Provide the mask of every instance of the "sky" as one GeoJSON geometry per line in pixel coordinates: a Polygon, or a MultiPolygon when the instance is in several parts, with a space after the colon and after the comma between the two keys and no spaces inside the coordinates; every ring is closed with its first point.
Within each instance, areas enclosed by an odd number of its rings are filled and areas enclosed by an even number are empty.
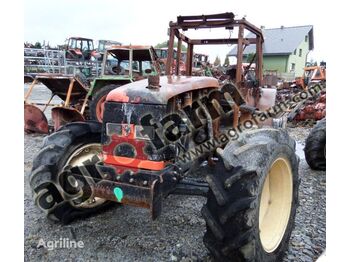
{"type": "MultiPolygon", "coordinates": [[[[98,39],[106,39],[119,41],[125,44],[136,44],[153,45],[168,40],[167,30],[170,21],[176,21],[177,15],[195,15],[233,12],[238,19],[243,17],[258,27],[272,28],[284,26],[314,25],[314,51],[310,52],[307,60],[322,61],[327,61],[326,49],[328,36],[326,31],[328,21],[323,14],[327,12],[326,8],[311,1],[272,1],[268,0],[262,1],[205,0],[199,1],[180,0],[174,1],[144,1],[130,0],[126,1],[106,0],[93,1],[89,0],[77,0],[73,1],[63,0],[58,1],[30,0],[24,0],[24,41],[33,42],[49,42],[51,46],[64,43],[65,39],[71,36],[80,36],[94,39],[96,44],[98,39]]],[[[194,47],[194,51],[208,54],[212,63],[218,55],[223,63],[227,53],[233,48],[228,45],[194,47]]],[[[202,32],[195,32],[195,36],[213,38],[216,32],[206,30],[202,32]]],[[[229,37],[228,30],[221,29],[220,37],[229,37]]]]}

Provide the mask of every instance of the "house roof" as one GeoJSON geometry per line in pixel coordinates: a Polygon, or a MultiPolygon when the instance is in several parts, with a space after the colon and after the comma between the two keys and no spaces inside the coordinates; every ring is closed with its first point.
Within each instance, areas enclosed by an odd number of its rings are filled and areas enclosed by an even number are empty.
{"type": "MultiPolygon", "coordinates": [[[[305,36],[308,35],[309,41],[309,50],[313,50],[314,46],[313,35],[313,25],[305,25],[307,26],[284,27],[268,29],[262,29],[264,38],[263,49],[264,55],[286,55],[293,53],[295,49],[299,46],[301,42],[305,40],[305,36]]],[[[246,47],[243,54],[255,53],[256,49],[255,44],[253,44],[246,47]]],[[[228,56],[236,56],[237,50],[237,44],[228,54],[228,56]]],[[[250,33],[245,37],[250,38],[254,38],[253,34],[250,33]]]]}

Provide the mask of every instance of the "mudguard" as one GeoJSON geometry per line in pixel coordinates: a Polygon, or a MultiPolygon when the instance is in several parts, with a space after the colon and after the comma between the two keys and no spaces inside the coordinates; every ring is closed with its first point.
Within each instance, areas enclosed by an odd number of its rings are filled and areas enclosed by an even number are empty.
{"type": "Polygon", "coordinates": [[[53,107],[51,111],[51,114],[52,120],[54,124],[54,128],[55,132],[61,126],[71,122],[85,121],[85,119],[81,113],[77,110],[73,108],[53,107]]]}

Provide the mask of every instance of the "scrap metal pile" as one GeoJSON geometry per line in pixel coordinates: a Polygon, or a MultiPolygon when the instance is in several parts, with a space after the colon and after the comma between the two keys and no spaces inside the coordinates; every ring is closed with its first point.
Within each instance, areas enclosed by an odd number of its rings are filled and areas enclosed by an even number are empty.
{"type": "MultiPolygon", "coordinates": [[[[94,48],[92,39],[77,37],[70,37],[65,45],[54,48],[47,47],[43,48],[36,48],[25,44],[24,53],[24,82],[33,82],[25,97],[25,131],[32,132],[48,133],[52,130],[56,130],[65,123],[93,119],[101,122],[103,110],[103,101],[110,90],[121,85],[142,79],[147,76],[146,69],[156,74],[164,75],[169,54],[167,48],[159,48],[135,46],[122,46],[119,42],[107,40],[99,40],[98,49],[94,48]],[[33,87],[39,83],[44,84],[52,93],[52,97],[45,103],[33,103],[29,101],[33,87]],[[123,50],[134,51],[135,61],[130,60],[132,55],[123,56],[122,63],[116,64],[116,54],[122,55],[123,50]],[[137,59],[141,60],[137,56],[144,55],[142,49],[146,49],[148,68],[142,68],[142,64],[136,65],[137,59]],[[52,106],[52,126],[50,127],[43,112],[52,106]],[[58,96],[64,101],[60,104],[49,104],[54,96],[58,96]],[[94,97],[102,99],[93,103],[92,114],[90,108],[94,97]],[[104,88],[105,91],[97,92],[104,88]],[[115,55],[111,55],[114,51],[115,55]]],[[[316,83],[326,83],[326,67],[325,63],[320,66],[310,66],[305,68],[303,77],[296,78],[293,82],[278,82],[276,72],[266,72],[262,82],[263,86],[277,89],[276,101],[281,102],[289,100],[296,94],[306,90],[310,86],[316,83]]],[[[222,84],[232,81],[236,83],[237,71],[237,65],[212,65],[207,54],[192,53],[192,76],[207,76],[216,78],[222,84]]],[[[289,121],[296,125],[311,124],[325,117],[326,113],[326,98],[325,90],[320,94],[309,98],[294,111],[293,117],[289,117],[289,121]]],[[[252,83],[257,80],[255,63],[253,63],[254,58],[250,63],[241,63],[241,78],[252,83]]],[[[179,62],[179,74],[184,75],[186,71],[187,52],[181,50],[181,55],[177,56],[177,48],[174,48],[172,69],[174,73],[179,62]]]]}
{"type": "Polygon", "coordinates": [[[312,97],[307,100],[304,107],[302,108],[296,116],[294,120],[298,122],[300,121],[304,121],[307,123],[313,123],[326,117],[326,91],[321,91],[321,93],[316,97],[312,97]]]}
{"type": "Polygon", "coordinates": [[[74,75],[80,72],[84,74],[88,78],[92,79],[101,74],[101,63],[103,59],[103,52],[109,47],[113,45],[122,45],[119,42],[110,40],[99,40],[98,44],[98,48],[94,48],[93,41],[92,39],[79,37],[71,37],[66,40],[66,44],[56,47],[50,47],[49,45],[41,47],[26,43],[24,45],[24,81],[25,83],[33,81],[36,75],[43,73],[56,74],[65,74],[74,75]]]}
{"type": "Polygon", "coordinates": [[[108,93],[112,90],[122,85],[146,78],[150,75],[155,74],[160,74],[160,67],[157,62],[155,52],[153,48],[149,46],[123,46],[117,45],[110,48],[104,53],[102,63],[101,75],[89,82],[83,73],[75,74],[49,73],[43,73],[37,74],[26,92],[24,102],[24,130],[29,133],[34,132],[46,134],[57,130],[65,124],[72,122],[90,120],[94,120],[102,122],[102,117],[104,106],[104,102],[108,93]],[[37,88],[38,84],[42,84],[50,90],[52,95],[46,102],[39,102],[31,100],[33,89],[37,88]],[[44,112],[51,109],[51,118],[52,122],[51,126],[44,112]],[[57,96],[63,102],[54,104],[50,102],[57,96]]]}
{"type": "Polygon", "coordinates": [[[322,84],[324,88],[318,93],[312,96],[310,96],[304,101],[300,104],[295,114],[288,119],[295,125],[314,125],[317,121],[322,119],[326,117],[326,65],[324,64],[320,66],[313,66],[304,68],[304,76],[296,78],[296,80],[291,83],[284,82],[281,88],[277,88],[277,96],[276,98],[277,102],[281,102],[286,101],[292,99],[292,97],[301,92],[307,92],[307,90],[318,84],[322,84]]]}

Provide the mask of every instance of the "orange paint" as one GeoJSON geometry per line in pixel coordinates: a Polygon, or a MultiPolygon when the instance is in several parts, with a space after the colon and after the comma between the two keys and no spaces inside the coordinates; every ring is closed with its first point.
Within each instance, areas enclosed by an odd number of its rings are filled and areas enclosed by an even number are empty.
{"type": "Polygon", "coordinates": [[[165,162],[163,161],[157,161],[143,160],[132,158],[124,157],[109,155],[104,155],[104,162],[107,164],[130,167],[135,168],[145,169],[152,170],[161,170],[165,168],[165,162]]]}

